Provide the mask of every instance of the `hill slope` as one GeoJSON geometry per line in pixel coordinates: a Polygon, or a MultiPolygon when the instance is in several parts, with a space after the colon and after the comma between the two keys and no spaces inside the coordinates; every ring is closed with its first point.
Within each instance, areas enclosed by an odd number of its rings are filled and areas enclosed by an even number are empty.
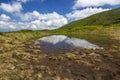
{"type": "Polygon", "coordinates": [[[96,14],[93,15],[83,19],[75,21],[62,27],[62,28],[65,27],[72,27],[85,26],[98,25],[109,26],[107,25],[113,24],[120,23],[120,8],[116,8],[118,9],[115,9],[103,12],[96,14]]]}

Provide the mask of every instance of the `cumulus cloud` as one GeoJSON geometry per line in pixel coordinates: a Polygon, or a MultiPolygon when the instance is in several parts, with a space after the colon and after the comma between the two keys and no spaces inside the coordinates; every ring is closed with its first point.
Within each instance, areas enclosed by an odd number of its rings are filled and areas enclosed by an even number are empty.
{"type": "Polygon", "coordinates": [[[55,12],[51,13],[42,14],[37,11],[32,11],[34,12],[29,12],[24,14],[20,13],[22,14],[18,14],[18,15],[21,19],[23,21],[31,22],[29,23],[31,24],[35,27],[36,25],[37,29],[44,29],[46,29],[44,28],[49,29],[54,29],[66,24],[67,24],[67,19],[63,16],[55,12]]]}
{"type": "Polygon", "coordinates": [[[30,21],[35,20],[48,21],[53,21],[58,20],[58,23],[60,19],[65,19],[64,16],[60,15],[59,14],[55,12],[51,13],[42,14],[35,10],[36,11],[26,13],[24,14],[20,13],[19,15],[19,13],[16,15],[20,17],[22,21],[30,21]]]}
{"type": "Polygon", "coordinates": [[[6,21],[10,20],[10,17],[5,14],[1,14],[0,17],[0,21],[6,21]]]}
{"type": "Polygon", "coordinates": [[[10,23],[6,21],[0,21],[0,32],[10,31],[11,30],[15,29],[15,27],[12,22],[10,23]]]}
{"type": "Polygon", "coordinates": [[[116,5],[120,4],[120,0],[75,0],[75,5],[74,3],[73,9],[76,9],[82,7],[88,7],[95,6],[93,7],[97,6],[95,7],[99,6],[102,6],[107,4],[108,5],[116,5]]]}
{"type": "Polygon", "coordinates": [[[0,5],[0,9],[4,11],[12,13],[15,12],[19,12],[23,9],[21,3],[17,2],[13,2],[15,3],[7,3],[9,4],[5,3],[1,3],[0,5]]]}
{"type": "Polygon", "coordinates": [[[51,29],[55,29],[60,27],[66,24],[67,24],[67,19],[63,16],[55,12],[52,13],[42,14],[36,11],[32,11],[34,12],[24,13],[26,14],[19,13],[18,15],[21,19],[21,21],[20,22],[8,21],[0,21],[0,29],[4,31],[8,31],[19,30],[23,29],[36,30],[51,29]]]}
{"type": "Polygon", "coordinates": [[[30,27],[30,23],[24,22],[20,22],[6,21],[0,21],[0,32],[13,31],[24,29],[31,29],[32,30],[33,29],[31,25],[30,27]]]}
{"type": "Polygon", "coordinates": [[[69,18],[67,19],[71,21],[81,19],[89,16],[100,12],[109,10],[111,9],[107,9],[97,8],[85,8],[87,9],[79,10],[75,10],[70,13],[66,14],[66,17],[69,18]]]}

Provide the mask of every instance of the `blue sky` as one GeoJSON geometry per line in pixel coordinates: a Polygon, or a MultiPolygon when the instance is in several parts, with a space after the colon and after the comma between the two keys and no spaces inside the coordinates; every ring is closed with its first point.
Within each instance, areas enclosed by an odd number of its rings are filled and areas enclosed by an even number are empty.
{"type": "Polygon", "coordinates": [[[119,8],[120,6],[120,0],[0,0],[0,32],[8,31],[12,31],[24,29],[37,30],[50,29],[56,29],[64,25],[76,20],[84,18],[97,13],[108,10],[115,8],[119,8]]]}

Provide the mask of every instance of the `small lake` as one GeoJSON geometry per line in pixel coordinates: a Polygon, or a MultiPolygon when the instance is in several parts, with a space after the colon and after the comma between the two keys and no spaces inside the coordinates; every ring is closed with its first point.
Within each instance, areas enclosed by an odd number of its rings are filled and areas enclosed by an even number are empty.
{"type": "Polygon", "coordinates": [[[72,38],[62,35],[53,35],[51,36],[42,37],[42,38],[36,40],[35,43],[36,45],[40,46],[40,49],[41,53],[49,54],[50,53],[66,53],[76,51],[81,51],[83,49],[95,49],[100,48],[98,46],[89,42],[85,40],[76,38],[72,38]]]}

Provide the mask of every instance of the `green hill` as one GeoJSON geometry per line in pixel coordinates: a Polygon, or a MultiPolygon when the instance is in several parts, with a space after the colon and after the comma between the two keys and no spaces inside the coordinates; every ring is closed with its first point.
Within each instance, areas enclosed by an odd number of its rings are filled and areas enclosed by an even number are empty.
{"type": "Polygon", "coordinates": [[[84,26],[88,26],[97,25],[108,26],[112,24],[120,23],[120,8],[116,8],[118,9],[115,9],[103,12],[95,14],[86,18],[72,22],[71,23],[66,25],[61,28],[63,28],[70,27],[68,28],[73,27],[84,26]]]}

